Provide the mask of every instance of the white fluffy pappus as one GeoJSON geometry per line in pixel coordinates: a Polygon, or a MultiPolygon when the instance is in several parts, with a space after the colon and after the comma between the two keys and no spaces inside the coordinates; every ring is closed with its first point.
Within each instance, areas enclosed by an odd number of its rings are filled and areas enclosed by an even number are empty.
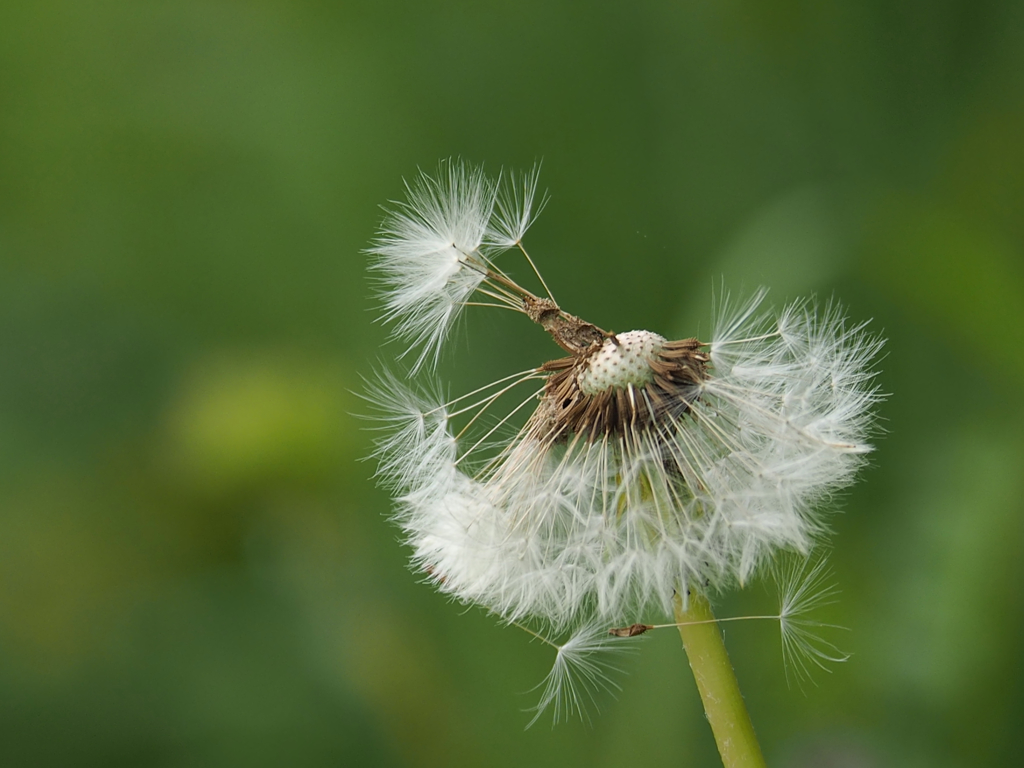
{"type": "Polygon", "coordinates": [[[381,228],[368,252],[375,257],[370,266],[378,275],[384,320],[393,323],[393,335],[409,342],[409,350],[421,348],[412,370],[436,361],[442,344],[464,305],[485,280],[493,257],[519,243],[532,222],[538,169],[519,177],[509,173],[502,183],[491,180],[481,171],[456,160],[441,164],[435,177],[423,173],[405,188],[409,198],[388,208],[381,228]]]}
{"type": "MultiPolygon", "coordinates": [[[[673,594],[692,585],[722,587],[745,582],[780,549],[808,553],[825,529],[821,501],[850,482],[871,446],[864,442],[877,392],[872,388],[868,366],[879,345],[859,327],[848,327],[836,306],[793,305],[776,318],[758,312],[761,295],[747,305],[723,313],[708,345],[708,372],[680,414],[657,406],[643,386],[628,391],[655,419],[598,435],[543,433],[534,418],[487,460],[473,461],[478,448],[467,438],[461,452],[449,420],[462,408],[412,393],[394,378],[375,390],[382,413],[405,413],[406,423],[379,442],[380,475],[399,492],[396,515],[419,564],[445,593],[485,606],[510,621],[536,617],[562,629],[593,613],[616,622],[653,606],[670,613],[673,594]]],[[[512,380],[524,384],[545,376],[533,370],[512,380]]],[[[469,408],[484,409],[494,400],[489,395],[469,408]]],[[[497,392],[508,390],[509,382],[498,382],[497,392]]]]}
{"type": "MultiPolygon", "coordinates": [[[[743,585],[786,552],[804,560],[826,532],[825,502],[852,482],[868,451],[874,404],[880,399],[872,366],[883,342],[847,319],[837,303],[795,302],[776,314],[766,309],[763,290],[742,304],[723,298],[708,340],[669,340],[647,331],[612,334],[563,311],[551,298],[532,295],[494,265],[494,255],[515,246],[534,267],[520,241],[534,216],[536,171],[501,191],[478,171],[453,163],[442,181],[425,176],[409,187],[410,200],[389,216],[373,250],[384,284],[385,316],[420,353],[413,373],[438,350],[461,307],[477,303],[513,309],[540,325],[567,354],[446,403],[436,382],[419,388],[404,377],[382,374],[368,396],[384,419],[377,444],[378,476],[396,495],[394,518],[413,552],[413,562],[443,593],[482,606],[510,622],[535,622],[578,639],[557,647],[562,669],[601,648],[593,627],[624,623],[649,610],[671,615],[673,595],[743,585]]],[[[800,633],[812,624],[781,611],[787,652],[803,652],[813,664],[841,658],[800,633]]],[[[560,672],[541,702],[576,711],[580,696],[566,689],[560,672]]],[[[604,680],[600,665],[589,678],[583,666],[584,683],[604,680]]],[[[814,602],[805,589],[796,603],[814,602]]]]}

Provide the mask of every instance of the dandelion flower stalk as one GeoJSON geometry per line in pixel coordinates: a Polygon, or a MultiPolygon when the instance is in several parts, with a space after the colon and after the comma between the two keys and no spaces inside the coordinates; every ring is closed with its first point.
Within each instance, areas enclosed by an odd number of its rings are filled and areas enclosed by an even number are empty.
{"type": "MultiPolygon", "coordinates": [[[[799,300],[776,314],[763,308],[764,291],[739,304],[723,295],[709,337],[671,340],[645,329],[615,334],[560,308],[522,243],[535,215],[537,172],[491,180],[480,170],[453,161],[407,185],[408,199],[391,207],[370,250],[386,320],[413,358],[409,374],[381,373],[366,396],[381,413],[376,455],[380,481],[395,494],[395,516],[416,566],[436,588],[462,602],[482,606],[508,623],[541,626],[545,635],[569,635],[564,643],[546,639],[558,654],[540,705],[578,715],[609,678],[599,655],[653,625],[633,624],[638,616],[679,614],[675,598],[697,585],[708,593],[744,585],[774,569],[781,554],[806,562],[827,531],[823,506],[853,480],[871,447],[866,441],[878,395],[870,364],[882,343],[848,320],[838,305],[799,300]],[[431,373],[450,332],[466,307],[496,307],[518,312],[543,328],[564,354],[450,400],[431,373]],[[496,262],[505,251],[519,252],[544,289],[542,297],[522,287],[496,262]]],[[[732,671],[714,624],[693,624],[695,610],[709,611],[704,596],[692,594],[682,635],[711,699],[728,702],[725,734],[738,722],[743,699],[724,690],[732,671]]],[[[780,612],[785,652],[806,655],[800,670],[843,658],[841,652],[813,638],[814,622],[794,608],[780,612]]],[[[810,590],[796,589],[791,603],[806,607],[810,590]]]]}
{"type": "Polygon", "coordinates": [[[685,607],[681,596],[677,595],[674,601],[674,614],[697,686],[725,768],[764,768],[765,762],[758,742],[718,625],[706,597],[694,590],[690,592],[685,607]]]}

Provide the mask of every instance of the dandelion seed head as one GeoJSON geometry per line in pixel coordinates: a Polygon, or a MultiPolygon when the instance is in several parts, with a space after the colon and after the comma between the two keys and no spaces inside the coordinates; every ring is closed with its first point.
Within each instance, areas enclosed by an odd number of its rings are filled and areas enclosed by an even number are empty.
{"type": "MultiPolygon", "coordinates": [[[[728,319],[729,333],[706,345],[694,339],[673,342],[641,330],[606,340],[588,354],[553,361],[540,369],[547,379],[539,402],[521,430],[497,445],[491,458],[474,461],[481,449],[465,437],[457,439],[443,406],[417,402],[409,393],[392,395],[393,409],[409,413],[379,445],[382,474],[407,491],[398,500],[398,516],[418,563],[443,578],[443,591],[512,619],[539,618],[556,627],[569,627],[590,610],[612,621],[645,609],[670,611],[673,593],[691,582],[721,589],[750,581],[778,552],[808,553],[828,528],[820,504],[851,481],[870,446],[863,440],[871,419],[863,413],[877,398],[862,376],[856,386],[832,387],[831,380],[871,356],[836,354],[845,345],[816,343],[824,350],[812,364],[792,350],[810,346],[823,329],[811,322],[811,306],[787,314],[794,328],[799,317],[807,333],[799,343],[783,340],[776,325],[754,322],[752,329],[728,319]]],[[[843,344],[877,345],[867,336],[854,335],[843,344]]],[[[737,309],[744,318],[756,317],[753,303],[737,309]]],[[[400,393],[404,385],[393,379],[388,385],[400,393]]]]}
{"type": "MultiPolygon", "coordinates": [[[[437,384],[420,390],[407,376],[381,375],[370,398],[384,415],[376,453],[381,481],[396,493],[395,516],[416,564],[443,593],[490,610],[508,622],[539,621],[556,631],[581,631],[595,623],[629,624],[646,610],[671,614],[673,596],[693,585],[711,591],[746,584],[788,553],[803,561],[828,532],[827,506],[864,464],[878,400],[873,364],[883,342],[847,317],[837,302],[797,301],[776,312],[768,308],[764,290],[742,303],[722,293],[709,339],[670,340],[648,330],[613,334],[566,312],[549,296],[535,296],[494,265],[495,255],[515,245],[536,272],[521,242],[533,218],[537,173],[493,183],[476,169],[454,162],[435,177],[424,176],[409,186],[409,199],[390,213],[372,250],[383,287],[385,318],[394,322],[396,333],[421,350],[411,373],[436,356],[455,317],[472,299],[520,312],[547,332],[565,355],[446,403],[437,384]],[[503,411],[497,402],[519,390],[519,404],[503,411]]],[[[780,613],[785,653],[812,665],[841,656],[812,639],[811,625],[799,616],[800,591],[780,613]]],[[[568,683],[553,669],[554,690],[543,699],[563,710],[568,683]]],[[[586,642],[560,646],[558,665],[586,642]]]]}

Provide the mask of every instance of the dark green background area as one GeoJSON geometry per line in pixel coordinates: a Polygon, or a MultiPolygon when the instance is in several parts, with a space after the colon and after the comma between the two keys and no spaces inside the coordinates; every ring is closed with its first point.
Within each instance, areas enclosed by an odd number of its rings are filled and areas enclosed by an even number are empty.
{"type": "MultiPolygon", "coordinates": [[[[552,199],[526,242],[564,308],[606,328],[688,336],[708,330],[713,295],[723,285],[740,297],[765,284],[775,305],[797,296],[834,297],[888,340],[879,382],[890,393],[872,466],[838,504],[831,559],[842,596],[819,617],[850,628],[835,638],[853,657],[803,690],[787,687],[776,626],[730,624],[725,637],[771,766],[1015,766],[1024,712],[1024,428],[1024,4],[1017,2],[448,2],[31,2],[0,4],[0,766],[707,766],[718,760],[677,635],[654,632],[622,663],[621,693],[600,697],[592,722],[522,730],[552,656],[523,633],[437,596],[409,570],[367,455],[359,377],[399,351],[376,321],[363,250],[381,220],[380,204],[403,195],[402,179],[455,155],[496,171],[544,162],[541,183],[552,199]]],[[[549,339],[518,316],[471,309],[439,367],[454,392],[558,355],[549,339]]],[[[771,597],[758,585],[718,601],[720,616],[771,611],[771,597]]]]}

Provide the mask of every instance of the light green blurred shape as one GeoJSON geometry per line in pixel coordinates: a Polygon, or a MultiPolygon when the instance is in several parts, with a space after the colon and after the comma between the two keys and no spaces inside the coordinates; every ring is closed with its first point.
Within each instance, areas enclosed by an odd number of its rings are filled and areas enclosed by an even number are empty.
{"type": "Polygon", "coordinates": [[[184,379],[178,395],[168,411],[163,451],[168,465],[184,483],[201,492],[213,494],[285,480],[312,482],[328,480],[341,458],[354,458],[354,424],[346,409],[352,405],[338,364],[270,352],[247,355],[237,351],[221,356],[203,358],[184,379]]]}
{"type": "Polygon", "coordinates": [[[844,241],[841,229],[827,200],[828,190],[822,187],[808,186],[790,190],[766,203],[738,226],[731,238],[714,261],[712,270],[721,276],[724,284],[738,290],[742,288],[751,291],[761,286],[770,286],[771,297],[778,302],[802,297],[832,286],[845,269],[849,247],[844,241]]]}

